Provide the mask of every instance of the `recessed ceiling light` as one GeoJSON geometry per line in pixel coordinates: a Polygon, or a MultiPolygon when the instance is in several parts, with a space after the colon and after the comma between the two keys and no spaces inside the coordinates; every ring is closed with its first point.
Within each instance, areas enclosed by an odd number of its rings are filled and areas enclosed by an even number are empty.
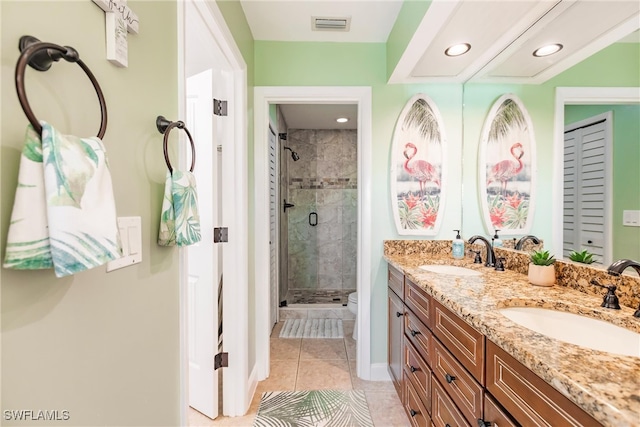
{"type": "Polygon", "coordinates": [[[348,122],[349,119],[345,117],[341,117],[336,119],[336,122],[340,123],[344,123],[348,122]]]}
{"type": "Polygon", "coordinates": [[[552,44],[541,47],[537,49],[533,52],[533,56],[540,57],[542,57],[550,55],[556,53],[562,49],[564,45],[560,44],[556,43],[557,44],[552,44]]]}
{"type": "Polygon", "coordinates": [[[451,46],[445,50],[445,55],[450,56],[458,56],[467,53],[470,49],[471,48],[470,44],[466,43],[462,43],[460,44],[456,44],[451,46]]]}

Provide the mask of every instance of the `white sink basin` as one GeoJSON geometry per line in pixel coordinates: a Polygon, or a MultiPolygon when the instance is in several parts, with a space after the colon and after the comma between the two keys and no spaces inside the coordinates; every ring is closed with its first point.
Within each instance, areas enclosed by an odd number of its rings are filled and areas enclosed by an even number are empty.
{"type": "Polygon", "coordinates": [[[418,268],[423,270],[441,274],[453,275],[460,276],[480,276],[482,273],[478,271],[468,268],[450,265],[423,265],[418,268]]]}
{"type": "Polygon", "coordinates": [[[534,307],[508,307],[497,310],[502,314],[514,322],[531,330],[555,339],[596,350],[623,355],[640,357],[640,333],[635,332],[604,321],[572,313],[534,307]]]}

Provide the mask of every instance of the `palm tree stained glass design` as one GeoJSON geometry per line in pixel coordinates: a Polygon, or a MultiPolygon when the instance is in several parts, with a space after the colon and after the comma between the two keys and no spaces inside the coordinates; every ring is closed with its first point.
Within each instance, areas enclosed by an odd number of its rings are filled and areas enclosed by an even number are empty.
{"type": "Polygon", "coordinates": [[[514,94],[507,94],[499,98],[492,107],[484,126],[480,147],[478,179],[485,225],[488,233],[500,228],[505,235],[527,233],[531,226],[533,204],[535,145],[532,122],[521,101],[514,94]]]}
{"type": "Polygon", "coordinates": [[[425,94],[417,94],[409,100],[399,116],[394,134],[392,150],[391,183],[392,204],[396,226],[399,234],[436,235],[440,227],[445,181],[445,163],[444,159],[446,144],[443,122],[439,111],[433,102],[425,94]]]}

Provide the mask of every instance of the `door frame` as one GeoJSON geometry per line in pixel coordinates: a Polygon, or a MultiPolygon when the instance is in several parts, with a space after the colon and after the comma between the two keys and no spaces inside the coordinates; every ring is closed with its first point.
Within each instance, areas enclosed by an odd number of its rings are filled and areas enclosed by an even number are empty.
{"type": "MultiPolygon", "coordinates": [[[[223,262],[224,282],[233,284],[233,292],[223,292],[223,307],[233,307],[233,310],[223,310],[224,339],[223,350],[231,355],[229,366],[225,368],[222,394],[223,398],[223,415],[228,416],[240,416],[245,414],[249,407],[253,390],[249,390],[248,361],[248,230],[247,91],[247,67],[220,10],[215,2],[205,2],[193,0],[186,0],[194,5],[231,68],[228,72],[231,82],[228,93],[232,94],[228,101],[229,119],[234,122],[229,126],[232,143],[225,147],[231,161],[223,163],[222,173],[226,183],[222,195],[227,201],[223,207],[223,226],[228,227],[230,238],[224,249],[225,253],[223,262]],[[233,193],[233,198],[224,196],[233,193]]],[[[179,397],[181,425],[188,425],[188,300],[187,290],[188,276],[187,251],[178,249],[179,267],[179,364],[179,397]]],[[[185,20],[185,2],[177,2],[178,59],[177,70],[178,104],[178,119],[186,115],[186,75],[185,71],[186,31],[188,24],[185,20]]],[[[179,163],[185,168],[188,156],[182,150],[179,163]]]]}
{"type": "Polygon", "coordinates": [[[631,104],[640,103],[640,87],[557,87],[555,95],[554,146],[554,165],[553,182],[557,184],[552,186],[552,219],[553,253],[562,254],[563,243],[561,238],[563,231],[563,208],[564,192],[562,187],[564,164],[564,137],[565,119],[564,108],[565,104],[574,105],[621,104],[631,104]]]}
{"type": "Polygon", "coordinates": [[[296,86],[254,87],[254,137],[255,239],[255,291],[256,369],[258,381],[269,377],[270,349],[269,342],[270,330],[267,326],[269,322],[269,281],[264,279],[269,277],[269,218],[268,151],[269,104],[356,104],[358,108],[357,145],[358,171],[357,277],[358,307],[358,320],[355,326],[358,330],[357,351],[357,376],[363,379],[388,379],[386,372],[372,372],[370,348],[371,344],[370,320],[372,263],[371,258],[371,237],[372,139],[372,92],[370,86],[338,86],[334,87],[296,86]]]}

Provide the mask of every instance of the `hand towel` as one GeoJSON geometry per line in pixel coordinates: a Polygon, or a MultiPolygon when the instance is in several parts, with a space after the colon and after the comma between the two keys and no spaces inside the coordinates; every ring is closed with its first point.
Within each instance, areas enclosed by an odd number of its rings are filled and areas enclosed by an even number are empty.
{"type": "Polygon", "coordinates": [[[25,138],[25,143],[21,157],[16,194],[8,233],[7,248],[4,264],[5,268],[32,270],[53,268],[57,277],[67,276],[99,266],[122,256],[112,185],[104,145],[98,137],[84,138],[61,134],[46,122],[42,121],[42,139],[29,124],[25,138]]]}
{"type": "Polygon", "coordinates": [[[168,170],[165,182],[165,190],[162,207],[158,244],[164,246],[186,246],[201,241],[200,224],[197,201],[197,192],[195,176],[191,172],[175,170],[171,174],[168,170]]]}

